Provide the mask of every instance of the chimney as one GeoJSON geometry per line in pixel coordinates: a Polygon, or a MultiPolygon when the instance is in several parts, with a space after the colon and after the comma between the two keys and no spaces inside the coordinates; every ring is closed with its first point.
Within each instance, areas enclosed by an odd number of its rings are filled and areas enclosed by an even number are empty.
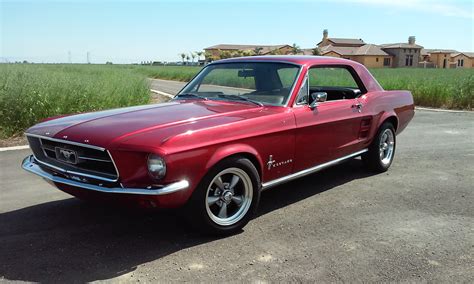
{"type": "Polygon", "coordinates": [[[325,29],[323,31],[323,40],[328,38],[328,31],[329,30],[325,29]]]}
{"type": "Polygon", "coordinates": [[[413,45],[415,45],[415,40],[416,40],[415,36],[409,36],[408,40],[408,44],[413,45]]]}

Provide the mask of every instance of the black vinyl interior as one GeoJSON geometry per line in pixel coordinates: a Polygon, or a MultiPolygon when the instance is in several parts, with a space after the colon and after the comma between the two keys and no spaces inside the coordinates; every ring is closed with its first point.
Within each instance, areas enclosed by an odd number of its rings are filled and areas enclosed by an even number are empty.
{"type": "Polygon", "coordinates": [[[311,94],[317,92],[326,92],[327,94],[327,101],[336,100],[349,99],[353,99],[357,97],[362,93],[359,89],[347,87],[331,87],[319,86],[315,87],[313,86],[311,87],[310,88],[310,94],[309,99],[311,104],[311,94]]]}

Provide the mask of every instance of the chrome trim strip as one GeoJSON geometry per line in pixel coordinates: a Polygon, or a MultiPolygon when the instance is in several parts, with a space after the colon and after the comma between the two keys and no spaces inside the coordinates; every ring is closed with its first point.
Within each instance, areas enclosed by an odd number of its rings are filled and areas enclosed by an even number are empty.
{"type": "Polygon", "coordinates": [[[35,162],[36,160],[33,155],[30,155],[25,158],[22,163],[22,168],[27,171],[37,175],[53,182],[89,190],[107,193],[132,194],[141,195],[161,195],[173,193],[182,190],[189,188],[189,182],[186,180],[182,180],[165,186],[161,188],[156,189],[134,188],[124,188],[120,187],[112,188],[108,188],[90,184],[79,182],[56,176],[54,176],[41,169],[35,162]]]}
{"type": "Polygon", "coordinates": [[[82,160],[86,160],[95,161],[107,163],[112,163],[112,161],[110,160],[108,160],[93,158],[81,156],[78,156],[78,159],[82,160]]]}
{"type": "Polygon", "coordinates": [[[115,181],[118,181],[120,177],[120,174],[115,162],[114,159],[111,154],[109,150],[106,150],[109,156],[116,171],[117,175],[117,177],[115,181]]]}
{"type": "Polygon", "coordinates": [[[262,191],[267,189],[289,181],[305,176],[316,172],[326,168],[337,164],[343,161],[360,155],[368,151],[368,149],[364,149],[362,150],[343,157],[324,163],[304,170],[285,176],[262,184],[262,191]]]}
{"type": "Polygon", "coordinates": [[[93,149],[101,151],[105,151],[106,149],[104,148],[92,145],[75,142],[62,139],[53,138],[35,134],[25,133],[26,137],[27,136],[48,140],[55,142],[61,143],[74,145],[84,147],[93,149]]]}

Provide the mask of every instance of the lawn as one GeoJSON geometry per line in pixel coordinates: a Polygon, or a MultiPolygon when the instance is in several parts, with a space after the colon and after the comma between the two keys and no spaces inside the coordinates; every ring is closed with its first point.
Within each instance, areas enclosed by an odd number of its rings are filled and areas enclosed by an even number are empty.
{"type": "MultiPolygon", "coordinates": [[[[128,65],[82,65],[38,64],[0,64],[0,138],[9,137],[20,133],[30,126],[47,117],[64,114],[98,110],[150,103],[150,94],[148,88],[147,78],[157,78],[182,81],[188,81],[199,71],[201,67],[179,66],[170,66],[164,67],[128,65]]],[[[470,110],[474,108],[474,69],[372,69],[372,73],[386,90],[410,90],[414,96],[415,102],[418,106],[437,107],[452,109],[466,109],[470,110]]]]}

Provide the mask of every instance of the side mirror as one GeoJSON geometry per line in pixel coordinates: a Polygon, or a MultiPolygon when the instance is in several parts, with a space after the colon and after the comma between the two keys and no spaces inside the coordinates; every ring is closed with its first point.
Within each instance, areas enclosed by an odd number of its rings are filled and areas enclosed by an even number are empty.
{"type": "Polygon", "coordinates": [[[312,103],[308,106],[312,109],[316,108],[317,104],[321,102],[325,102],[327,99],[327,93],[325,92],[315,92],[310,94],[312,103]]]}

